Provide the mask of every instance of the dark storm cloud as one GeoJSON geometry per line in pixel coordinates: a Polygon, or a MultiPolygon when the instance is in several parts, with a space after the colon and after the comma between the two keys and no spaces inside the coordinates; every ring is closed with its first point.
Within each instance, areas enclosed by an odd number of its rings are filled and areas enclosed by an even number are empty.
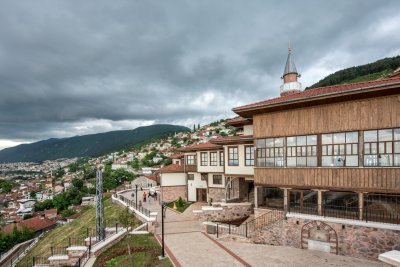
{"type": "Polygon", "coordinates": [[[319,1],[180,1],[49,1],[1,1],[0,6],[0,140],[33,140],[118,129],[132,128],[140,125],[163,122],[190,125],[232,115],[230,109],[235,106],[275,96],[278,92],[289,40],[293,42],[295,63],[302,74],[302,82],[306,86],[341,68],[366,63],[387,56],[392,56],[399,53],[400,2],[396,1],[334,1],[330,3],[319,1]]]}

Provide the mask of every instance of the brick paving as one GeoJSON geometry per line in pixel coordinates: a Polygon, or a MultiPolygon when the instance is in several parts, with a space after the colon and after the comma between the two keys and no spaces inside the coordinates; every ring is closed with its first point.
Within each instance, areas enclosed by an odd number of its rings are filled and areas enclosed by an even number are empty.
{"type": "MultiPolygon", "coordinates": [[[[291,267],[328,266],[337,267],[341,266],[358,267],[365,266],[378,267],[389,266],[383,263],[341,256],[315,251],[298,249],[290,247],[272,246],[238,242],[217,240],[214,236],[210,236],[202,232],[202,224],[194,217],[193,210],[199,209],[206,203],[193,203],[185,212],[181,214],[167,208],[165,220],[165,243],[167,247],[167,252],[171,257],[176,266],[190,267],[205,266],[252,266],[291,267]]],[[[161,235],[161,208],[158,202],[153,201],[152,203],[143,203],[144,207],[159,214],[157,218],[158,224],[156,231],[157,235],[161,235]]],[[[131,191],[123,195],[131,199],[131,191]]],[[[138,197],[140,201],[143,192],[139,192],[138,197]]]]}

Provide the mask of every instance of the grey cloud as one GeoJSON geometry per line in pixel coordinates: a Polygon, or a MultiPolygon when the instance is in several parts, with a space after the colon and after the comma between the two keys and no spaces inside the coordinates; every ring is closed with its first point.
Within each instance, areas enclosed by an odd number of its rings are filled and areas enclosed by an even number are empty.
{"type": "MultiPolygon", "coordinates": [[[[335,1],[330,3],[317,1],[220,1],[60,1],[2,1],[0,11],[0,139],[21,140],[32,140],[81,134],[83,128],[90,132],[131,127],[122,121],[133,121],[132,127],[153,122],[194,124],[233,115],[230,110],[234,106],[277,96],[287,51],[287,44],[290,39],[294,47],[294,57],[300,73],[320,73],[322,68],[332,70],[364,63],[397,53],[400,38],[392,35],[400,25],[392,28],[384,25],[400,23],[398,12],[400,5],[399,1],[335,1]],[[343,58],[334,58],[339,53],[343,58]]],[[[303,81],[310,83],[318,81],[303,76],[303,81]]]]}

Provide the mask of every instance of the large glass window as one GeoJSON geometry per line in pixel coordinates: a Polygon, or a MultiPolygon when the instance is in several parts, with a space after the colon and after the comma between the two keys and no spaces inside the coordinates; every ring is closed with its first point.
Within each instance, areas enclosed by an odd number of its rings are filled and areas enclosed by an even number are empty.
{"type": "Polygon", "coordinates": [[[317,166],[317,135],[309,135],[307,136],[303,136],[287,137],[287,166],[317,166]]]}
{"type": "Polygon", "coordinates": [[[345,133],[322,134],[322,166],[333,166],[337,167],[350,166],[358,166],[358,132],[349,132],[345,133]]]}
{"type": "Polygon", "coordinates": [[[201,152],[201,162],[200,160],[201,166],[207,166],[208,162],[207,163],[208,159],[208,153],[206,152],[201,152]]]}
{"type": "Polygon", "coordinates": [[[196,156],[194,155],[187,155],[186,161],[187,165],[196,165],[196,156]]]}
{"type": "Polygon", "coordinates": [[[228,165],[231,166],[237,166],[239,165],[238,152],[238,147],[228,147],[228,165]]]}
{"type": "Polygon", "coordinates": [[[285,166],[284,155],[284,138],[270,138],[266,139],[259,139],[256,141],[257,151],[257,166],[261,167],[265,167],[274,166],[281,167],[285,166]]]}
{"type": "Polygon", "coordinates": [[[252,146],[245,146],[245,165],[248,166],[254,166],[254,147],[252,146]]]}
{"type": "Polygon", "coordinates": [[[395,129],[384,129],[380,130],[364,131],[364,166],[400,166],[400,128],[395,129]]]}
{"type": "Polygon", "coordinates": [[[210,152],[210,166],[217,166],[217,152],[210,152]]]}

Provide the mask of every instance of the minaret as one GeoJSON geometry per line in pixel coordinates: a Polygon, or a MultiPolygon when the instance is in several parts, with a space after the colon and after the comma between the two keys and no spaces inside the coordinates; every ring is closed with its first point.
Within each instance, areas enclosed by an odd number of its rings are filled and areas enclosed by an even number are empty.
{"type": "Polygon", "coordinates": [[[286,64],[282,78],[284,82],[281,86],[280,88],[280,92],[281,96],[283,96],[294,93],[299,92],[302,90],[302,86],[300,82],[298,82],[298,79],[301,75],[298,74],[296,67],[293,60],[292,59],[291,55],[292,51],[290,43],[289,42],[288,55],[286,63],[286,64]]]}

